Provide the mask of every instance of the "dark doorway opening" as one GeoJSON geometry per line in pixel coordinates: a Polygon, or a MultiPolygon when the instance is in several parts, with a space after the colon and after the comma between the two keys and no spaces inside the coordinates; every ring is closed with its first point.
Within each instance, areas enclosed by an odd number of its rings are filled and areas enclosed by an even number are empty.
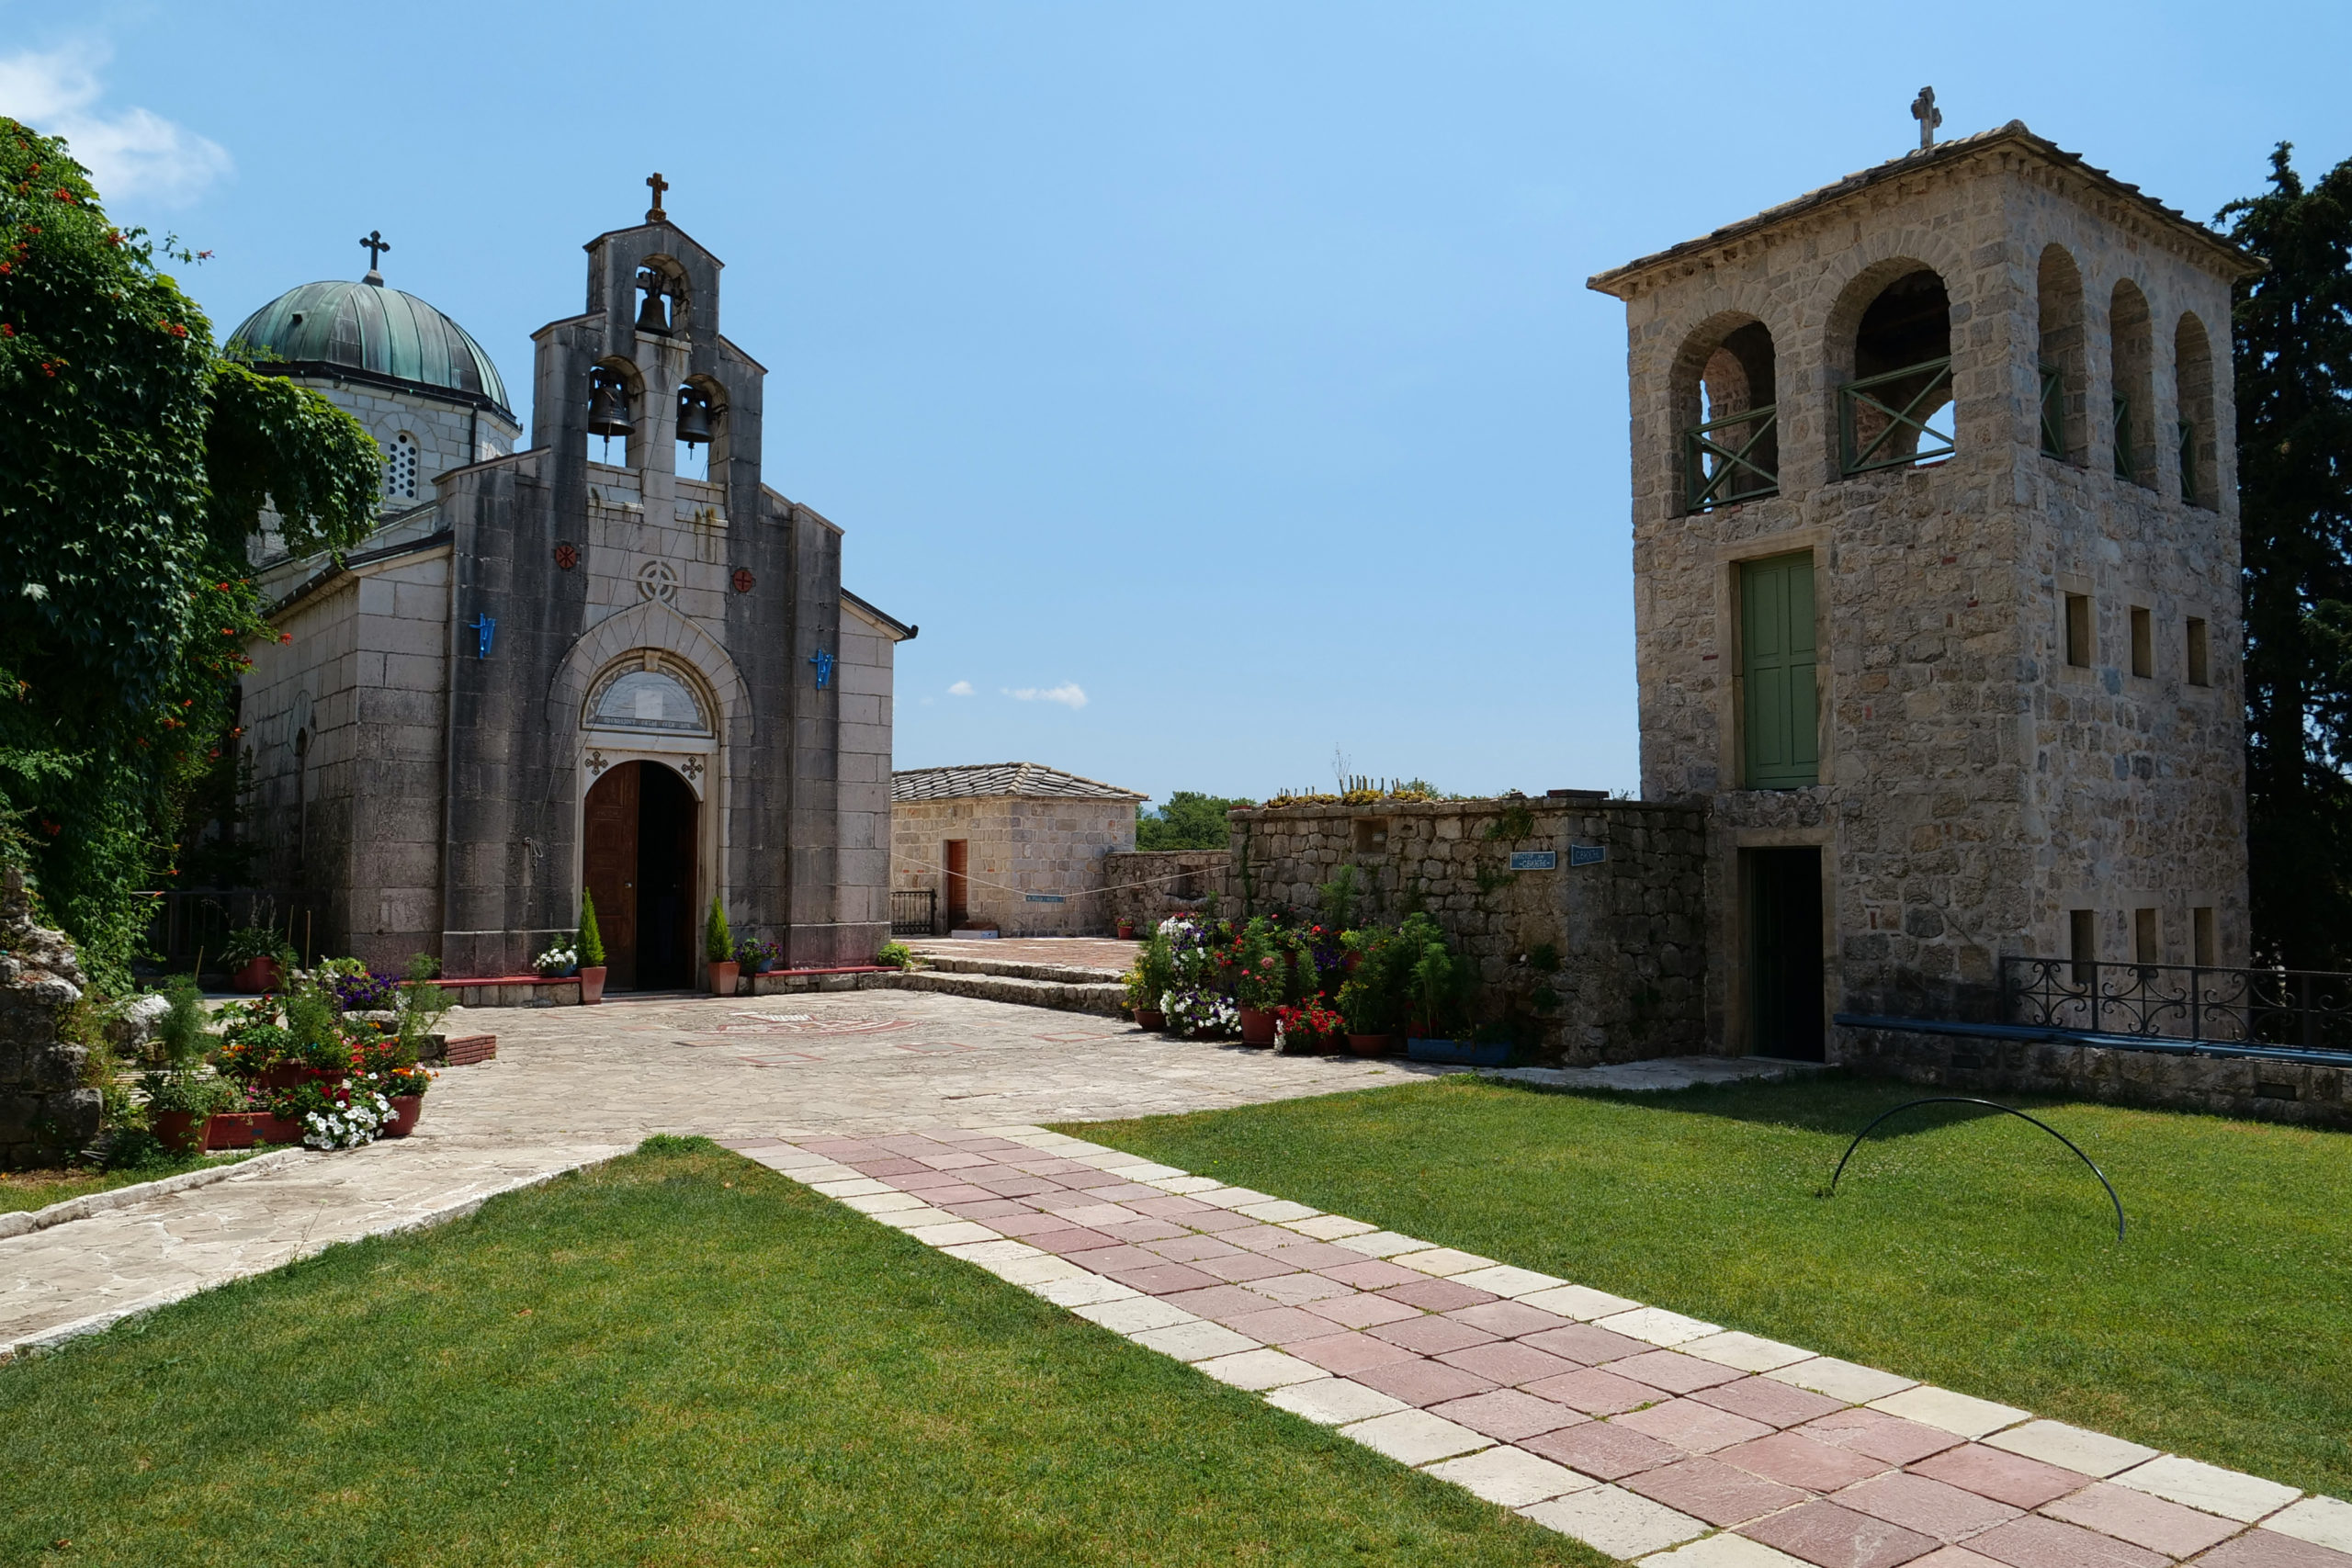
{"type": "Polygon", "coordinates": [[[967,926],[969,917],[968,896],[968,840],[944,840],[944,856],[947,928],[952,931],[967,926]]]}
{"type": "Polygon", "coordinates": [[[1747,926],[1750,1054],[1806,1061],[1826,1060],[1820,849],[1815,847],[1751,849],[1741,852],[1747,926]]]}
{"type": "Polygon", "coordinates": [[[679,774],[658,763],[630,761],[612,767],[590,790],[583,811],[583,861],[586,885],[594,897],[607,957],[608,988],[616,990],[691,988],[693,978],[698,802],[679,774]]]}

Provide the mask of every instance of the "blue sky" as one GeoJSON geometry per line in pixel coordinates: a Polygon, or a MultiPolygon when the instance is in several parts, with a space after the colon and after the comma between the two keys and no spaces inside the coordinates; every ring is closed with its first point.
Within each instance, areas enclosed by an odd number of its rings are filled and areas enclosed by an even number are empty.
{"type": "Polygon", "coordinates": [[[2338,5],[1937,6],[1094,5],[643,6],[0,3],[0,109],[69,132],[107,175],[111,210],[217,253],[185,279],[223,331],[286,287],[365,270],[357,236],[382,229],[388,277],[464,321],[526,398],[533,328],[580,309],[584,240],[639,220],[650,170],[671,178],[671,216],[727,262],[724,330],[768,366],[768,481],[846,526],[848,585],[923,630],[899,651],[898,764],[1037,760],[1155,794],[1329,785],[1335,765],[1471,791],[1634,785],[1636,764],[1622,310],[1584,278],[1901,152],[1917,140],[1906,105],[1932,82],[1954,135],[2016,118],[2199,218],[2257,186],[2278,139],[2312,169],[2352,155],[2352,8],[2338,5]]]}

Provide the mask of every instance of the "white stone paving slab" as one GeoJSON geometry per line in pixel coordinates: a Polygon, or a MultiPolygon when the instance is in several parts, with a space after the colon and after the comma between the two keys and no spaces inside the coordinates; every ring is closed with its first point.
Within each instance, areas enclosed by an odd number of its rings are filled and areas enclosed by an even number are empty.
{"type": "Polygon", "coordinates": [[[1174,1195],[1187,1196],[1216,1189],[1224,1184],[1212,1179],[1190,1176],[1185,1176],[1151,1180],[1145,1183],[1174,1195]]]}
{"type": "Polygon", "coordinates": [[[1196,1315],[1159,1299],[1147,1296],[1122,1286],[1129,1293],[1123,1297],[1108,1298],[1098,1303],[1070,1303],[1076,1314],[1113,1331],[1130,1336],[1137,1332],[1200,1321],[1196,1315]]]}
{"type": "Polygon", "coordinates": [[[1342,1434],[1402,1463],[1418,1466],[1494,1445],[1492,1438],[1420,1409],[1408,1409],[1340,1427],[1342,1434]]]}
{"type": "Polygon", "coordinates": [[[2251,1523],[2301,1498],[2300,1491],[2277,1483],[2174,1455],[2165,1455],[2111,1477],[2112,1483],[2241,1522],[2251,1523]]]}
{"type": "Polygon", "coordinates": [[[1519,1510],[1521,1515],[1561,1533],[1581,1540],[1610,1555],[1631,1560],[1706,1534],[1710,1527],[1675,1510],[1613,1485],[1601,1484],[1519,1510]]]}
{"type": "Polygon", "coordinates": [[[1813,1358],[1814,1352],[1738,1331],[1728,1331],[1684,1343],[1677,1348],[1683,1353],[1751,1372],[1765,1372],[1813,1358]]]}
{"type": "Polygon", "coordinates": [[[1643,1303],[1579,1285],[1569,1284],[1521,1298],[1527,1304],[1580,1321],[1588,1321],[1639,1308],[1643,1303]]]}
{"type": "Polygon", "coordinates": [[[1392,1254],[1388,1260],[1420,1272],[1442,1278],[1497,1267],[1496,1260],[1453,1248],[1434,1247],[1423,1250],[1392,1254]]]}
{"type": "MultiPolygon", "coordinates": [[[[1811,1568],[1803,1561],[1746,1537],[1724,1532],[1641,1559],[1641,1568],[1811,1568]]],[[[1998,1568],[1990,1559],[1954,1549],[1922,1560],[1944,1568],[1972,1568],[1978,1563],[1998,1568]]]]}
{"type": "Polygon", "coordinates": [[[1194,1362],[1197,1369],[1231,1385],[1252,1391],[1261,1391],[1287,1384],[1329,1377],[1327,1370],[1272,1349],[1257,1348],[1194,1362]]]}
{"type": "Polygon", "coordinates": [[[2085,1474],[2103,1478],[2158,1457],[2160,1450],[2116,1438],[2043,1418],[1987,1436],[1983,1440],[1991,1446],[2085,1474]]]}
{"type": "Polygon", "coordinates": [[[1334,1427],[1411,1408],[1402,1401],[1346,1378],[1329,1377],[1280,1386],[1266,1394],[1269,1403],[1319,1424],[1334,1427]]]}
{"type": "Polygon", "coordinates": [[[1108,1173],[1121,1176],[1138,1184],[1151,1183],[1163,1179],[1185,1178],[1188,1174],[1177,1168],[1152,1162],[1106,1165],[1102,1168],[1108,1173]]]}
{"type": "Polygon", "coordinates": [[[950,1212],[925,1205],[911,1209],[877,1213],[869,1216],[881,1223],[910,1233],[916,1229],[956,1223],[959,1217],[950,1212]]]}
{"type": "Polygon", "coordinates": [[[1506,1298],[1519,1298],[1564,1286],[1567,1282],[1555,1277],[1507,1265],[1494,1265],[1450,1275],[1455,1282],[1506,1298]]]}
{"type": "Polygon", "coordinates": [[[1320,1213],[1312,1207],[1288,1201],[1276,1200],[1272,1201],[1243,1205],[1233,1211],[1248,1217],[1270,1224],[1313,1218],[1320,1213]]]}
{"type": "Polygon", "coordinates": [[[842,1201],[850,1208],[867,1214],[882,1214],[926,1206],[922,1200],[912,1194],[894,1190],[887,1193],[842,1198],[842,1201]]]}
{"type": "Polygon", "coordinates": [[[1285,1227],[1316,1239],[1329,1241],[1350,1236],[1369,1234],[1376,1228],[1365,1223],[1334,1214],[1323,1213],[1284,1223],[1285,1227]]]}
{"type": "Polygon", "coordinates": [[[997,1239],[1000,1234],[982,1224],[951,1217],[948,1223],[914,1226],[907,1232],[911,1237],[927,1245],[941,1247],[956,1244],[997,1239]]]}
{"type": "Polygon", "coordinates": [[[779,1173],[806,1185],[817,1186],[821,1183],[868,1179],[853,1168],[828,1161],[819,1165],[783,1170],[779,1173]]]}
{"type": "Polygon", "coordinates": [[[1377,1230],[1337,1238],[1333,1244],[1374,1258],[1385,1258],[1401,1253],[1428,1249],[1431,1244],[1390,1231],[1377,1230]]]}
{"type": "Polygon", "coordinates": [[[1006,1263],[1019,1259],[1038,1258],[1054,1256],[1019,1241],[1001,1237],[991,1240],[943,1246],[939,1250],[966,1261],[982,1265],[1006,1263]]]}
{"type": "Polygon", "coordinates": [[[1120,1304],[1145,1297],[1129,1287],[1081,1269],[1074,1276],[1042,1280],[1014,1279],[1010,1280],[1045,1299],[1074,1310],[1098,1304],[1120,1304]]]}
{"type": "Polygon", "coordinates": [[[1795,1386],[1857,1404],[1883,1397],[1916,1385],[1917,1381],[1834,1358],[1818,1357],[1766,1371],[1762,1375],[1795,1386]]]}
{"type": "Polygon", "coordinates": [[[1671,1348],[1721,1332],[1721,1326],[1659,1308],[1643,1307],[1594,1320],[1599,1326],[1662,1347],[1671,1348]]]}
{"type": "Polygon", "coordinates": [[[2295,1504],[2266,1521],[2262,1528],[2336,1551],[2352,1553],[2352,1504],[2329,1496],[2315,1495],[2295,1504]]]}
{"type": "Polygon", "coordinates": [[[828,1197],[842,1198],[863,1196],[877,1196],[888,1193],[895,1193],[899,1190],[887,1183],[874,1179],[860,1176],[846,1179],[810,1182],[813,1190],[828,1197]]]}
{"type": "Polygon", "coordinates": [[[1868,1402],[1870,1407],[1973,1439],[2028,1420],[2030,1413],[1931,1385],[1921,1384],[1868,1402]]]}
{"type": "Polygon", "coordinates": [[[1218,1208],[1238,1209],[1249,1204],[1275,1201],[1272,1195],[1244,1188],[1220,1186],[1187,1194],[1195,1201],[1218,1208]]]}
{"type": "Polygon", "coordinates": [[[1593,1479],[1515,1447],[1499,1446],[1427,1466],[1426,1472],[1460,1485],[1485,1500],[1513,1509],[1598,1484],[1593,1479]]]}
{"type": "Polygon", "coordinates": [[[1216,1324],[1198,1319],[1188,1323],[1132,1332],[1126,1336],[1143,1347],[1187,1362],[1201,1362],[1216,1358],[1232,1356],[1262,1348],[1260,1342],[1216,1324]]]}
{"type": "Polygon", "coordinates": [[[1051,1283],[1078,1280],[1098,1281],[1102,1284],[1116,1285],[1117,1281],[1106,1280],[1066,1259],[1046,1253],[1030,1258],[982,1263],[978,1265],[1006,1281],[1026,1288],[1051,1283]]]}

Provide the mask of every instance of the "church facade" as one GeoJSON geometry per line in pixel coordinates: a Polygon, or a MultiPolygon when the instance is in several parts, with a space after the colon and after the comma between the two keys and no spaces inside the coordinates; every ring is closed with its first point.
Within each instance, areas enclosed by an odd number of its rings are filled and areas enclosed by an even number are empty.
{"type": "Polygon", "coordinates": [[[452,977],[514,974],[576,930],[582,888],[594,891],[614,989],[684,987],[699,976],[702,916],[716,897],[739,936],[776,941],[797,968],[866,963],[888,936],[893,649],[916,631],[842,588],[842,529],[764,481],[763,367],[720,333],[721,264],[655,206],[643,223],[589,242],[584,308],[537,331],[528,446],[490,356],[451,320],[381,280],[304,285],[257,311],[235,334],[361,420],[387,454],[385,512],[374,535],[339,559],[261,554],[276,640],[256,644],[240,703],[253,778],[248,817],[282,907],[309,912],[313,952],[351,953],[380,971],[431,952],[452,977]]]}

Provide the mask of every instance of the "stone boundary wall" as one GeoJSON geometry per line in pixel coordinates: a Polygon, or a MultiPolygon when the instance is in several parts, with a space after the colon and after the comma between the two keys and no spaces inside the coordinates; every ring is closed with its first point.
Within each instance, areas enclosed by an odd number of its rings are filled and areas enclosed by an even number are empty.
{"type": "Polygon", "coordinates": [[[2049,1041],[2020,1041],[1841,1026],[1832,1031],[1830,1060],[1856,1071],[1973,1095],[2048,1095],[2335,1129],[2352,1128],[2352,1061],[2342,1066],[2087,1045],[2049,1041]]]}
{"type": "Polygon", "coordinates": [[[1107,855],[1102,863],[1106,894],[1102,901],[1112,930],[1120,919],[1133,919],[1139,935],[1148,934],[1148,928],[1176,913],[1202,911],[1213,897],[1221,912],[1238,911],[1230,881],[1231,852],[1227,849],[1170,851],[1132,851],[1107,855]]]}
{"type": "Polygon", "coordinates": [[[1320,886],[1354,864],[1364,894],[1357,916],[1394,919],[1416,906],[1430,915],[1479,971],[1481,1015],[1489,1017],[1546,986],[1560,998],[1544,1016],[1544,1045],[1577,1066],[1711,1052],[1705,1022],[1704,865],[1707,816],[1702,807],[1614,800],[1508,799],[1253,808],[1230,813],[1233,897],[1223,910],[1236,916],[1282,907],[1313,910],[1320,886]],[[1510,871],[1512,852],[1555,852],[1556,869],[1510,871]],[[1544,943],[1558,950],[1562,967],[1547,976],[1521,960],[1544,943]],[[1573,848],[1602,852],[1591,863],[1571,864],[1573,848]],[[1488,836],[1523,827],[1517,837],[1488,836]]]}
{"type": "Polygon", "coordinates": [[[62,1037],[61,1027],[81,998],[85,980],[74,950],[62,933],[37,924],[23,873],[13,869],[0,874],[0,1170],[37,1168],[61,1162],[62,1156],[87,1144],[99,1131],[100,1091],[82,1085],[86,1049],[62,1037]]]}

